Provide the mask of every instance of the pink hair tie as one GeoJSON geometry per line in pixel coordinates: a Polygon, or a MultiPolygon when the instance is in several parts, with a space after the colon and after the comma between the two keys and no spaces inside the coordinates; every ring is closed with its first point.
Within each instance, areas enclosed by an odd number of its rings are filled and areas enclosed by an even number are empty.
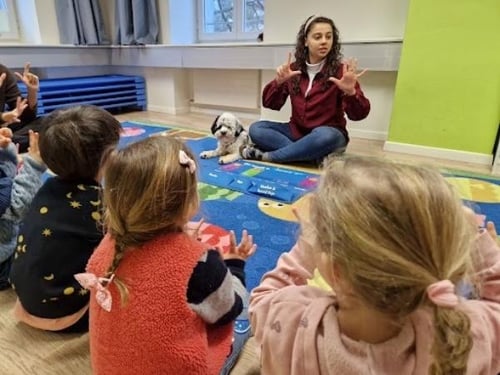
{"type": "Polygon", "coordinates": [[[453,308],[457,306],[459,302],[459,299],[455,292],[455,287],[453,283],[449,280],[443,280],[432,284],[427,287],[427,294],[429,299],[436,305],[442,307],[453,308]]]}
{"type": "Polygon", "coordinates": [[[192,159],[182,150],[180,150],[179,153],[179,163],[184,166],[187,166],[191,174],[193,174],[196,170],[196,165],[193,159],[192,159]]]}

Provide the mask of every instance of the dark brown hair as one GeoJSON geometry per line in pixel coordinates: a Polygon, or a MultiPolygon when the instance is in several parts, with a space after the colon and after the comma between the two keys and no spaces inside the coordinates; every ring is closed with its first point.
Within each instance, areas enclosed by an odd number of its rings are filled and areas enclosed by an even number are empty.
{"type": "MultiPolygon", "coordinates": [[[[328,79],[330,77],[334,77],[341,78],[336,75],[341,64],[342,55],[340,51],[341,47],[339,32],[332,19],[326,17],[313,15],[307,18],[301,26],[297,35],[295,54],[294,70],[300,70],[303,74],[307,74],[307,69],[308,49],[305,45],[306,38],[313,25],[319,23],[325,23],[331,25],[333,36],[332,47],[325,59],[325,68],[324,75],[322,78],[322,83],[325,89],[332,84],[328,79]],[[315,18],[310,22],[309,22],[314,16],[315,18]]],[[[292,92],[296,95],[299,91],[299,85],[300,75],[293,78],[292,85],[292,92]]]]}
{"type": "Polygon", "coordinates": [[[119,140],[122,125],[107,111],[98,107],[97,106],[78,106],[57,110],[53,112],[43,119],[39,142],[41,156],[49,169],[61,178],[66,180],[87,179],[95,179],[99,171],[102,160],[115,148],[119,140]]]}

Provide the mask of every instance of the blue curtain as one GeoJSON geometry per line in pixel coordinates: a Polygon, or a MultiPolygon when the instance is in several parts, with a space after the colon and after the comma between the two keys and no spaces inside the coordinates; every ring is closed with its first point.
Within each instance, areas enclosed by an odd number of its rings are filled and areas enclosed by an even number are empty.
{"type": "Polygon", "coordinates": [[[115,26],[116,36],[113,43],[123,45],[132,45],[157,44],[159,34],[157,4],[157,0],[115,0],[115,26]]]}
{"type": "Polygon", "coordinates": [[[100,6],[98,0],[55,0],[57,20],[60,34],[60,42],[63,44],[86,45],[93,45],[110,44],[109,38],[106,35],[100,6]]]}

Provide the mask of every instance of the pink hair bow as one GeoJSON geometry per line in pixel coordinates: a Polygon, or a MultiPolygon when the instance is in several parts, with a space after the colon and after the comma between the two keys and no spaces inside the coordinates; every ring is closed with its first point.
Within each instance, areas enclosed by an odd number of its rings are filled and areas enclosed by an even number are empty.
{"type": "Polygon", "coordinates": [[[454,308],[458,305],[459,299],[455,292],[455,287],[453,283],[449,280],[443,280],[432,284],[428,286],[427,291],[428,298],[436,305],[442,307],[454,308]]]}
{"type": "Polygon", "coordinates": [[[112,297],[108,287],[114,277],[114,273],[108,278],[97,277],[94,273],[80,273],[74,275],[75,278],[80,284],[83,288],[92,290],[93,289],[97,292],[95,297],[97,302],[105,311],[110,312],[112,305],[112,297]]]}
{"type": "Polygon", "coordinates": [[[186,166],[188,167],[191,174],[193,174],[196,170],[196,165],[193,159],[192,159],[182,150],[180,150],[179,153],[179,161],[181,165],[186,166]]]}

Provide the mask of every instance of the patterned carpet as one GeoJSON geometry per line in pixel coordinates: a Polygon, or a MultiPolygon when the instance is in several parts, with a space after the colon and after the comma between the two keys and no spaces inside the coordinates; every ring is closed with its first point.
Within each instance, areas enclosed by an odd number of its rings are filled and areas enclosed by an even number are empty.
{"type": "MultiPolygon", "coordinates": [[[[245,228],[253,235],[259,248],[255,256],[248,261],[247,269],[248,287],[252,288],[257,285],[262,275],[274,266],[279,255],[293,246],[299,228],[291,209],[295,207],[300,209],[306,206],[308,200],[301,195],[291,203],[228,188],[215,180],[200,182],[199,191],[202,202],[200,214],[196,219],[203,217],[206,221],[227,229],[234,229],[237,235],[245,228]]],[[[492,177],[457,170],[443,169],[442,173],[451,184],[456,187],[465,204],[472,208],[478,216],[478,221],[492,220],[500,225],[500,179],[492,177]]],[[[131,142],[152,135],[174,136],[183,138],[196,154],[203,150],[213,148],[216,140],[202,132],[182,129],[173,126],[165,127],[147,123],[127,122],[123,124],[126,135],[120,144],[131,142]]],[[[200,180],[204,178],[203,170],[220,170],[216,159],[200,160],[200,180]]],[[[308,190],[312,190],[317,180],[313,173],[307,173],[300,179],[310,183],[308,190]]],[[[224,168],[230,170],[241,167],[242,160],[232,165],[224,168]]],[[[282,170],[299,171],[288,166],[282,170]]]]}

